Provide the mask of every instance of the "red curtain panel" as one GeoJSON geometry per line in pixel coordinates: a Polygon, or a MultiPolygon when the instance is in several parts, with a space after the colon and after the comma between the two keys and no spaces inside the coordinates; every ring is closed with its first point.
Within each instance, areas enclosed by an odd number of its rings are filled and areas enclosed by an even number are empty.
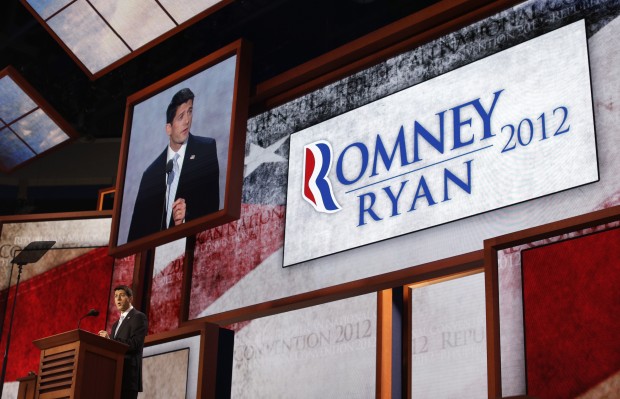
{"type": "Polygon", "coordinates": [[[620,228],[523,251],[522,258],[525,344],[528,394],[542,398],[573,398],[592,389],[620,370],[620,345],[617,340],[620,323],[620,228]]]}

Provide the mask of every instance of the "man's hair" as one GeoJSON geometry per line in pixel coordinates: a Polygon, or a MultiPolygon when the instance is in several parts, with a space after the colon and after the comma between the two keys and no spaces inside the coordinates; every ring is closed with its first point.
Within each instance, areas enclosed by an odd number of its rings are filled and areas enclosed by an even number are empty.
{"type": "Polygon", "coordinates": [[[133,297],[133,293],[131,288],[125,285],[119,285],[114,288],[114,292],[116,292],[118,290],[123,290],[128,297],[133,297]]]}
{"type": "Polygon", "coordinates": [[[167,108],[166,115],[166,123],[171,124],[175,116],[177,110],[179,106],[185,103],[190,100],[194,100],[194,93],[188,88],[183,88],[176,93],[172,98],[170,103],[167,108]]]}

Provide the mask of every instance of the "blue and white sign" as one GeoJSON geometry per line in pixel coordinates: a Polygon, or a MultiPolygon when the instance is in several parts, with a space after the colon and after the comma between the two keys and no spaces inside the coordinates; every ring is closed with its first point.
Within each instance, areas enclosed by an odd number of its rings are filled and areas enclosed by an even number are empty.
{"type": "Polygon", "coordinates": [[[519,203],[599,180],[585,25],[580,21],[298,132],[291,135],[284,254],[284,266],[290,265],[519,203]]]}

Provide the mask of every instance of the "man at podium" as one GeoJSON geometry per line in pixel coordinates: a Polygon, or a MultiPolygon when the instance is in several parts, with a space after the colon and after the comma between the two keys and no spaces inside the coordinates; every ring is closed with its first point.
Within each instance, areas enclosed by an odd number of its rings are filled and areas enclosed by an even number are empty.
{"type": "Polygon", "coordinates": [[[105,338],[112,339],[123,343],[129,345],[129,348],[125,355],[124,361],[121,394],[121,399],[136,399],[138,395],[142,390],[142,356],[145,337],[147,333],[148,323],[145,314],[132,307],[133,292],[128,286],[120,285],[114,288],[114,301],[116,306],[120,313],[120,317],[118,321],[114,323],[110,335],[106,330],[99,331],[99,335],[105,338]]]}

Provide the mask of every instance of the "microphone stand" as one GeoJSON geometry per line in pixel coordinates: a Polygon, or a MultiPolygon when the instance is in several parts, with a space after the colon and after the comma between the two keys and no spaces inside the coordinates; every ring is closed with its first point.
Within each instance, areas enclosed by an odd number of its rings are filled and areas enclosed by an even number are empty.
{"type": "Polygon", "coordinates": [[[10,273],[8,281],[8,284],[6,296],[3,308],[2,315],[2,322],[0,325],[0,341],[4,333],[3,332],[4,322],[6,319],[6,314],[8,305],[10,290],[10,283],[12,279],[13,270],[14,266],[14,263],[11,263],[10,273]]]}
{"type": "Polygon", "coordinates": [[[77,328],[79,331],[80,327],[80,324],[83,319],[87,317],[96,317],[99,315],[99,311],[95,310],[96,309],[91,309],[88,313],[80,318],[78,322],[77,328]]]}
{"type": "MultiPolygon", "coordinates": [[[[162,212],[160,226],[160,231],[166,229],[166,223],[165,225],[166,220],[167,210],[167,203],[168,195],[170,194],[168,194],[164,196],[164,202],[162,208],[162,212]]],[[[166,185],[166,193],[168,193],[168,185],[166,185]]]]}
{"type": "MultiPolygon", "coordinates": [[[[11,262],[11,278],[12,276],[12,269],[15,264],[18,265],[18,274],[15,288],[15,292],[10,319],[5,348],[5,352],[0,379],[0,398],[2,397],[8,361],[12,328],[20,280],[23,266],[30,263],[34,263],[40,259],[55,243],[55,241],[35,241],[27,245],[11,262]]],[[[9,279],[8,290],[10,293],[10,281],[9,279]]],[[[7,295],[7,304],[8,302],[8,293],[7,295]]]]}
{"type": "Polygon", "coordinates": [[[77,327],[78,331],[80,328],[80,324],[83,319],[89,316],[88,314],[83,316],[79,319],[77,327]]]}
{"type": "Polygon", "coordinates": [[[9,329],[7,334],[7,338],[5,346],[5,351],[0,380],[1,380],[0,393],[0,399],[2,394],[5,378],[8,358],[13,321],[18,290],[22,269],[25,264],[18,264],[18,273],[17,280],[15,288],[15,293],[10,319],[9,325],[9,329]]]}

